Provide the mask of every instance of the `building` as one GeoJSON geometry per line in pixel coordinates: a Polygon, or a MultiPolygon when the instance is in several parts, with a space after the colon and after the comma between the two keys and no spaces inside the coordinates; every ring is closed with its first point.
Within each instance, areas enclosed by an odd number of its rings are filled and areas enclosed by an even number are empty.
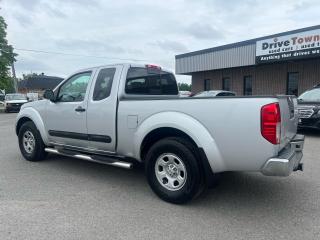
{"type": "Polygon", "coordinates": [[[27,94],[28,93],[38,93],[41,97],[45,89],[54,89],[63,79],[63,78],[52,76],[47,76],[43,74],[39,74],[41,75],[32,75],[23,80],[19,81],[18,84],[18,92],[21,93],[27,94]]]}
{"type": "Polygon", "coordinates": [[[288,94],[298,95],[315,85],[320,83],[320,25],[309,27],[244,41],[226,45],[183,54],[176,56],[176,74],[192,75],[192,90],[195,94],[200,91],[214,89],[221,89],[234,91],[239,95],[253,95],[288,94]]]}

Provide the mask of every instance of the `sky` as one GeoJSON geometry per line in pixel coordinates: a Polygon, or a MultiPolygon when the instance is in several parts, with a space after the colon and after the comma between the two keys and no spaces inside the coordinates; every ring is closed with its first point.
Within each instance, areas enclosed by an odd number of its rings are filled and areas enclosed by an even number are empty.
{"type": "MultiPolygon", "coordinates": [[[[153,63],[174,71],[175,63],[175,55],[189,52],[286,31],[320,24],[319,14],[320,10],[319,0],[192,0],[115,0],[111,1],[107,0],[0,0],[0,15],[4,17],[8,25],[8,42],[15,47],[18,54],[17,61],[15,65],[18,78],[30,72],[43,73],[56,76],[66,77],[76,70],[83,68],[108,64],[126,62],[153,63]],[[20,50],[27,49],[62,53],[75,55],[69,55],[38,53],[20,50]]],[[[178,81],[190,83],[190,76],[177,76],[178,81]]]]}

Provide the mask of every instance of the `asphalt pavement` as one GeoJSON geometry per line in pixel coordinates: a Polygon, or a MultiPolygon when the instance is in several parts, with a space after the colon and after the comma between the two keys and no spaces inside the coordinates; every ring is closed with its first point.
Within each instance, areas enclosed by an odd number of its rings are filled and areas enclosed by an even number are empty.
{"type": "Polygon", "coordinates": [[[0,113],[0,239],[84,239],[88,240],[99,239],[217,239],[320,239],[320,133],[306,132],[304,158],[305,168],[304,172],[297,172],[286,178],[266,177],[258,173],[226,173],[222,175],[220,184],[187,205],[174,205],[162,201],[151,191],[146,181],[142,169],[126,170],[104,165],[53,155],[43,162],[34,163],[25,161],[20,154],[14,129],[14,125],[16,114],[8,114],[0,113]]]}

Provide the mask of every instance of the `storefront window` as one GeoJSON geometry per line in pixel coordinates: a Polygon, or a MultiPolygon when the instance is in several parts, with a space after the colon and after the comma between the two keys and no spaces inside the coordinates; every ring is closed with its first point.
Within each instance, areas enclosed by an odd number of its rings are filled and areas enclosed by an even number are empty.
{"type": "Polygon", "coordinates": [[[226,91],[230,91],[231,87],[230,84],[231,86],[230,82],[231,82],[229,77],[225,77],[227,78],[223,78],[222,81],[222,89],[226,91]]]}
{"type": "Polygon", "coordinates": [[[204,82],[204,91],[208,91],[211,90],[211,80],[209,79],[205,79],[204,82]]]}
{"type": "Polygon", "coordinates": [[[244,79],[244,95],[252,95],[252,76],[245,76],[244,79]]]}
{"type": "Polygon", "coordinates": [[[298,72],[290,72],[288,73],[287,84],[287,95],[293,95],[298,96],[298,72]]]}

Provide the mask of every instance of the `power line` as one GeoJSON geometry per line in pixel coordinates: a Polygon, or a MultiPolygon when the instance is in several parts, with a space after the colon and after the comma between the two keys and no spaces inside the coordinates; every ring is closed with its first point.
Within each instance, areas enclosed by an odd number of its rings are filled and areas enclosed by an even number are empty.
{"type": "Polygon", "coordinates": [[[87,57],[103,59],[117,60],[126,61],[140,61],[144,62],[149,61],[144,59],[139,59],[123,58],[107,57],[101,56],[97,56],[85,55],[77,54],[67,53],[51,51],[37,50],[32,49],[18,48],[14,48],[15,50],[22,51],[32,52],[39,53],[52,54],[59,55],[72,56],[83,57],[87,57]]]}

